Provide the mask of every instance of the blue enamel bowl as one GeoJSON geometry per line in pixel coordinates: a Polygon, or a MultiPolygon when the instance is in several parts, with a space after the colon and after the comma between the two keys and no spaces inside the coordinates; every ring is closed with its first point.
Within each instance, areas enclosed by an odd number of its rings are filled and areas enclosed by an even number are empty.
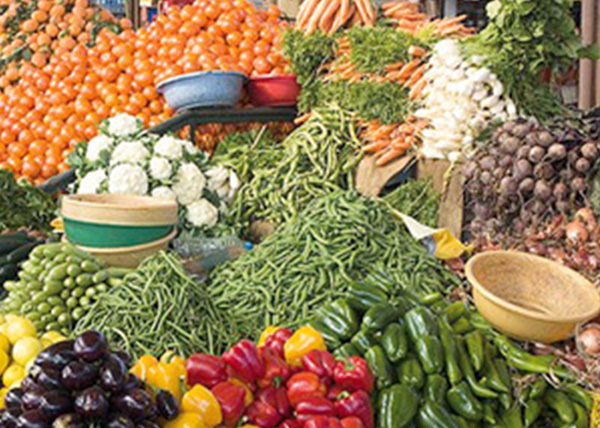
{"type": "Polygon", "coordinates": [[[232,107],[238,103],[242,94],[242,89],[247,79],[246,75],[242,73],[234,71],[206,71],[181,75],[166,80],[158,84],[157,89],[159,93],[163,94],[169,107],[176,111],[202,107],[232,107]]]}

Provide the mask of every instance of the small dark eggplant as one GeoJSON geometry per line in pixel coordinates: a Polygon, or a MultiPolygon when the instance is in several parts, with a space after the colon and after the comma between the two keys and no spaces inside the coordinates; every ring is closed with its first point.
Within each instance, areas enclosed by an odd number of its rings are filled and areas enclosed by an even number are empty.
{"type": "Polygon", "coordinates": [[[7,412],[14,416],[19,416],[22,412],[22,405],[24,392],[23,392],[22,388],[14,388],[7,391],[4,399],[5,407],[7,412]]]}
{"type": "Polygon", "coordinates": [[[127,368],[131,368],[133,363],[132,359],[130,355],[122,351],[116,351],[118,352],[113,352],[113,356],[121,360],[125,366],[127,368]]]}
{"type": "Polygon", "coordinates": [[[144,389],[133,389],[115,398],[114,403],[118,410],[128,416],[135,421],[143,420],[149,416],[153,405],[150,395],[144,389]]]}
{"type": "Polygon", "coordinates": [[[120,414],[114,414],[109,417],[105,428],[135,428],[135,425],[131,419],[124,415],[120,414]]]}
{"type": "Polygon", "coordinates": [[[35,382],[35,381],[31,375],[27,375],[23,380],[21,384],[21,387],[24,392],[36,392],[41,393],[45,391],[45,389],[35,382]]]}
{"type": "Polygon", "coordinates": [[[59,389],[62,387],[61,380],[61,371],[56,368],[45,366],[43,367],[36,366],[32,367],[32,374],[35,370],[34,380],[35,378],[36,383],[42,387],[46,390],[50,390],[59,389]]]}
{"type": "Polygon", "coordinates": [[[79,415],[75,413],[69,413],[60,416],[56,419],[54,421],[51,428],[85,428],[88,426],[84,422],[83,418],[79,415]]]}
{"type": "Polygon", "coordinates": [[[37,392],[27,392],[23,394],[22,401],[22,409],[26,411],[34,409],[38,409],[41,406],[43,393],[37,392]]]}
{"type": "Polygon", "coordinates": [[[109,404],[102,390],[98,387],[94,386],[87,389],[78,394],[75,399],[75,409],[78,413],[87,418],[96,418],[104,416],[109,408],[109,404]]]}
{"type": "Polygon", "coordinates": [[[136,428],[160,428],[160,425],[155,422],[149,420],[145,420],[137,424],[136,428]]]}
{"type": "Polygon", "coordinates": [[[85,389],[94,385],[98,377],[98,369],[93,365],[88,363],[77,361],[73,361],[63,368],[61,375],[61,384],[67,389],[73,391],[80,391],[85,389]]]}
{"type": "Polygon", "coordinates": [[[101,333],[92,330],[84,333],[76,339],[73,347],[77,356],[88,362],[94,362],[104,357],[108,351],[108,346],[105,337],[101,333]]]}
{"type": "Polygon", "coordinates": [[[161,390],[156,396],[156,405],[158,409],[160,416],[167,420],[172,420],[176,418],[179,412],[179,407],[177,402],[173,395],[169,392],[165,390],[161,390]]]}
{"type": "Polygon", "coordinates": [[[40,408],[49,421],[52,421],[60,415],[70,413],[73,409],[73,400],[67,392],[55,390],[47,392],[42,396],[42,400],[40,408]]]}
{"type": "Polygon", "coordinates": [[[1,416],[0,417],[0,427],[5,428],[16,428],[17,420],[18,416],[16,416],[8,412],[3,412],[1,416]]]}
{"type": "Polygon", "coordinates": [[[115,393],[121,391],[126,383],[128,373],[125,365],[120,358],[111,355],[107,361],[105,362],[100,371],[100,385],[106,392],[115,393]]]}
{"type": "Polygon", "coordinates": [[[34,361],[34,365],[44,365],[46,364],[51,365],[57,368],[61,368],[76,358],[73,348],[74,344],[74,340],[61,341],[50,346],[39,353],[34,361]]]}
{"type": "Polygon", "coordinates": [[[123,391],[127,392],[128,391],[135,389],[143,388],[143,382],[136,376],[130,373],[129,375],[128,373],[127,379],[123,387],[123,391]]]}
{"type": "Polygon", "coordinates": [[[16,424],[16,428],[51,428],[47,421],[42,411],[38,409],[34,410],[29,410],[17,418],[16,424]]]}

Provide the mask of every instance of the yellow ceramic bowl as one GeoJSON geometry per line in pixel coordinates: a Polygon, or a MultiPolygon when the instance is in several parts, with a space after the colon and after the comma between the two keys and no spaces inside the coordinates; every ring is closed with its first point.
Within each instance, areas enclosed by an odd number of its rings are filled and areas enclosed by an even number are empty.
{"type": "Polygon", "coordinates": [[[550,343],[566,339],[573,334],[578,324],[589,320],[600,314],[600,296],[592,283],[576,272],[554,261],[530,254],[513,251],[492,251],[479,254],[470,259],[466,266],[466,275],[473,288],[475,304],[484,317],[496,328],[510,336],[522,340],[550,343]]]}

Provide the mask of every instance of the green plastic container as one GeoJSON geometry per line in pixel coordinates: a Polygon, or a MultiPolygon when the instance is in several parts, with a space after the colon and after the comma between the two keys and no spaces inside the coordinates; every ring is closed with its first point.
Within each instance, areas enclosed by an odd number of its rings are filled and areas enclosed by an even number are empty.
{"type": "Polygon", "coordinates": [[[144,226],[101,224],[80,221],[63,217],[64,229],[69,241],[74,244],[87,247],[106,248],[110,248],[127,247],[146,244],[163,238],[173,231],[175,225],[144,226]]]}

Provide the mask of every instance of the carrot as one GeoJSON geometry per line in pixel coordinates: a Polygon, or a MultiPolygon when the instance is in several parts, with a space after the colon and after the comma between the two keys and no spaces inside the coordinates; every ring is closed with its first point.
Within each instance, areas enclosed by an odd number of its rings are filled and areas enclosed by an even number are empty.
{"type": "Polygon", "coordinates": [[[396,150],[406,150],[410,148],[411,146],[411,141],[410,137],[406,138],[400,138],[394,139],[391,143],[391,147],[396,150]]]}
{"type": "Polygon", "coordinates": [[[310,119],[311,115],[310,111],[309,113],[306,113],[294,119],[294,123],[297,125],[303,124],[304,123],[310,119]]]}
{"type": "Polygon", "coordinates": [[[367,0],[354,0],[355,5],[356,3],[358,14],[359,16],[361,21],[366,25],[364,26],[371,26],[372,24],[370,21],[370,16],[367,10],[366,3],[367,0]]]}
{"type": "Polygon", "coordinates": [[[386,148],[390,144],[390,140],[380,140],[369,144],[363,147],[362,148],[361,150],[366,153],[373,153],[378,152],[386,148]]]}
{"type": "Polygon", "coordinates": [[[382,166],[386,165],[398,157],[404,154],[406,150],[402,150],[390,149],[381,156],[376,162],[376,166],[382,166]]]}
{"type": "Polygon", "coordinates": [[[306,25],[306,33],[311,34],[315,32],[319,23],[320,19],[325,11],[328,7],[331,1],[332,0],[319,0],[318,4],[315,8],[306,25]]]}
{"type": "Polygon", "coordinates": [[[445,18],[441,20],[441,27],[447,27],[452,26],[456,24],[458,24],[465,20],[467,16],[468,15],[462,15],[452,18],[445,18]]]}
{"type": "Polygon", "coordinates": [[[307,0],[302,3],[297,19],[296,24],[298,28],[303,28],[306,24],[311,15],[319,0],[307,0]]]}
{"type": "Polygon", "coordinates": [[[399,71],[398,78],[400,80],[404,80],[408,79],[414,70],[421,64],[421,60],[419,59],[414,59],[408,63],[399,71]]]}
{"type": "Polygon", "coordinates": [[[424,64],[414,71],[410,78],[406,81],[405,86],[407,87],[411,87],[413,86],[423,77],[425,69],[427,68],[427,64],[424,64]]]}
{"type": "Polygon", "coordinates": [[[388,135],[394,130],[395,126],[396,125],[383,125],[385,126],[381,126],[373,133],[374,139],[379,139],[384,137],[388,135]]]}
{"type": "Polygon", "coordinates": [[[405,10],[409,10],[410,7],[408,3],[399,2],[387,8],[383,8],[384,12],[384,16],[390,16],[399,11],[405,10]]]}
{"type": "Polygon", "coordinates": [[[447,36],[455,33],[459,33],[463,27],[462,24],[461,24],[445,28],[440,30],[439,27],[436,33],[442,36],[447,36]]]}
{"type": "Polygon", "coordinates": [[[395,63],[389,64],[384,67],[384,70],[387,72],[395,71],[401,69],[404,65],[404,63],[400,62],[395,63]]]}
{"type": "Polygon", "coordinates": [[[337,12],[336,18],[333,22],[332,26],[328,34],[334,34],[339,28],[341,28],[348,19],[350,10],[350,0],[341,0],[341,6],[338,13],[337,12]]]}
{"type": "Polygon", "coordinates": [[[353,4],[354,8],[353,12],[351,16],[350,22],[350,26],[352,26],[357,25],[361,23],[361,19],[360,14],[358,11],[358,7],[357,6],[353,4]]]}
{"type": "Polygon", "coordinates": [[[376,20],[376,14],[372,4],[371,0],[364,0],[364,3],[366,11],[372,23],[374,24],[376,20]]]}
{"type": "Polygon", "coordinates": [[[323,14],[319,22],[319,27],[322,31],[326,33],[330,30],[334,20],[334,16],[340,5],[340,0],[332,0],[331,2],[323,14]]]}
{"type": "Polygon", "coordinates": [[[408,52],[409,55],[420,58],[426,55],[426,50],[419,46],[413,45],[409,47],[408,52]]]}
{"type": "Polygon", "coordinates": [[[427,83],[427,79],[423,77],[412,87],[412,88],[409,94],[409,98],[411,101],[415,99],[421,95],[423,89],[426,85],[427,83]]]}

